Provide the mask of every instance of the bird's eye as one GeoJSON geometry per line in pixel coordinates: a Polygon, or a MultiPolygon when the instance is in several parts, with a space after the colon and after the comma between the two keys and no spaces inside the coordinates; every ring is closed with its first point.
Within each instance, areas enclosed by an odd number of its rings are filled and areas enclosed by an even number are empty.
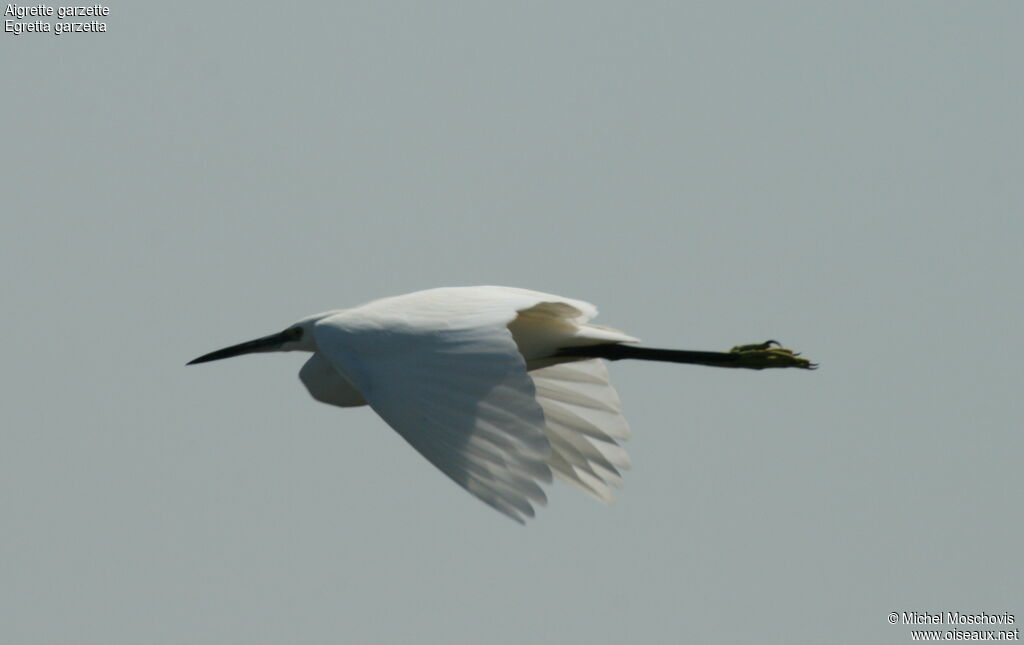
{"type": "Polygon", "coordinates": [[[302,338],[303,332],[302,328],[298,327],[294,327],[286,330],[285,331],[286,338],[290,341],[296,341],[302,338]]]}

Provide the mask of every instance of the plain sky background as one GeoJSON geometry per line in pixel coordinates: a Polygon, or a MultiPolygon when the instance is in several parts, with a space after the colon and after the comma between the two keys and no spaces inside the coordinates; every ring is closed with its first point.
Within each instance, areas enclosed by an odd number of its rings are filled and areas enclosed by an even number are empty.
{"type": "Polygon", "coordinates": [[[3,368],[0,372],[0,641],[13,644],[528,643],[910,643],[910,627],[886,622],[890,611],[1011,612],[1024,622],[1021,325],[1024,7],[1020,2],[730,3],[247,3],[112,3],[105,34],[1,34],[3,140],[0,155],[3,368]],[[246,357],[185,369],[184,362],[212,349],[280,330],[307,314],[437,285],[518,285],[596,302],[603,321],[654,345],[713,350],[776,337],[822,364],[819,371],[744,372],[636,362],[611,366],[635,438],[626,443],[634,463],[617,503],[605,507],[558,483],[537,519],[521,528],[454,486],[367,409],[341,410],[313,402],[296,378],[300,354],[246,357]]]}

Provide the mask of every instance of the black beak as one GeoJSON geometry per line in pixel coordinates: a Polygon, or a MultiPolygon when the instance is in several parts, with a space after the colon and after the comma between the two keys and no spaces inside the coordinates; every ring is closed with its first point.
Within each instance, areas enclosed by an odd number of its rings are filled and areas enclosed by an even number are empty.
{"type": "Polygon", "coordinates": [[[290,329],[282,332],[234,345],[205,354],[187,363],[189,365],[201,363],[228,358],[244,354],[265,351],[271,351],[280,347],[285,342],[296,338],[290,329]]]}

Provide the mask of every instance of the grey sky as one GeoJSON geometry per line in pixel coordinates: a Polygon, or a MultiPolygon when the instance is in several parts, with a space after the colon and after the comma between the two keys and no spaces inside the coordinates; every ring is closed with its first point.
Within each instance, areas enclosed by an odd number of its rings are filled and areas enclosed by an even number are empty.
{"type": "Polygon", "coordinates": [[[111,3],[107,34],[0,34],[4,135],[0,160],[3,371],[0,443],[0,641],[7,643],[680,643],[910,642],[910,626],[887,623],[889,611],[1011,612],[1024,621],[1020,343],[1024,142],[1021,68],[1024,8],[1017,2],[791,3],[352,3],[111,3]],[[451,484],[367,409],[345,411],[314,403],[296,379],[300,355],[247,357],[186,369],[184,362],[206,351],[278,330],[306,314],[432,286],[490,283],[544,290],[597,303],[601,321],[659,346],[714,350],[775,337],[822,363],[820,371],[748,373],[661,364],[615,363],[611,372],[634,431],[626,488],[609,508],[558,484],[535,522],[520,528],[451,484]]]}

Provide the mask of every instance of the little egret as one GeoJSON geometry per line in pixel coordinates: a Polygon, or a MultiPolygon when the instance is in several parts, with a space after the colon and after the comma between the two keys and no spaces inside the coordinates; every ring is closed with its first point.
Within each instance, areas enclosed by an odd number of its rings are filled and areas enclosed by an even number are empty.
{"type": "Polygon", "coordinates": [[[518,288],[482,286],[432,289],[378,300],[352,309],[330,311],[306,317],[281,332],[208,353],[191,361],[190,365],[256,352],[301,351],[313,353],[298,374],[314,400],[342,407],[368,405],[421,454],[455,482],[492,507],[520,523],[534,515],[533,503],[547,503],[540,483],[550,483],[554,475],[601,501],[612,501],[612,487],[622,487],[620,471],[631,465],[626,451],[616,442],[629,438],[629,430],[602,360],[629,358],[750,369],[793,367],[811,369],[817,366],[773,341],[735,347],[725,353],[637,347],[637,339],[616,330],[588,322],[598,313],[591,303],[518,288]]]}

